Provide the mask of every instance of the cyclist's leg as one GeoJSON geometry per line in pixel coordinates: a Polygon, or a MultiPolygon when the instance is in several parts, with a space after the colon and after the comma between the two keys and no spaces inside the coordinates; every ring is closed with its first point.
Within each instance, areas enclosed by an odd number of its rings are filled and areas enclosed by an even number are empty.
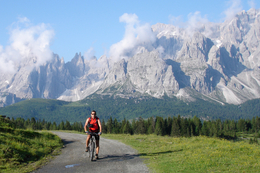
{"type": "Polygon", "coordinates": [[[91,136],[90,133],[87,137],[86,142],[86,147],[88,147],[89,143],[89,141],[91,136]]]}
{"type": "Polygon", "coordinates": [[[98,156],[99,150],[99,136],[96,136],[96,153],[98,156]]]}

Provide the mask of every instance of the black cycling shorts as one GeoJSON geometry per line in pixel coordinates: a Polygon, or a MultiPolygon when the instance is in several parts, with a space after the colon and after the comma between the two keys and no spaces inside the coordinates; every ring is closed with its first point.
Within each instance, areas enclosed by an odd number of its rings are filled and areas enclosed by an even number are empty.
{"type": "MultiPolygon", "coordinates": [[[[100,137],[99,135],[94,135],[93,136],[95,136],[95,140],[98,141],[99,141],[100,137]]],[[[92,134],[91,136],[92,137],[92,134]]]]}

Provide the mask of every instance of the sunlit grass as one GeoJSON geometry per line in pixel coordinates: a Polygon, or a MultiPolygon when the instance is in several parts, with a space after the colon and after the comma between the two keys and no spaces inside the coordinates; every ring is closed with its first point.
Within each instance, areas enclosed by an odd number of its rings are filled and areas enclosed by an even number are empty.
{"type": "Polygon", "coordinates": [[[29,172],[37,168],[45,162],[51,157],[50,153],[54,154],[54,150],[57,154],[58,149],[62,147],[62,142],[59,137],[47,132],[42,132],[40,133],[29,130],[21,130],[9,128],[8,125],[1,124],[0,131],[0,172],[29,172]]]}
{"type": "Polygon", "coordinates": [[[260,145],[250,144],[245,141],[234,142],[222,139],[205,137],[203,136],[187,138],[173,138],[171,137],[151,135],[123,135],[105,134],[104,137],[118,140],[131,146],[138,151],[141,157],[145,158],[145,162],[150,169],[157,172],[259,172],[260,168],[260,145]]]}

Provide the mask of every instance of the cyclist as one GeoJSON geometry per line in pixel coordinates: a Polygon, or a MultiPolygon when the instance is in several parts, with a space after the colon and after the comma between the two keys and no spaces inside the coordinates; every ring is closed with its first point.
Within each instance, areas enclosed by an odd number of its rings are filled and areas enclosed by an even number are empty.
{"type": "MultiPolygon", "coordinates": [[[[86,133],[88,133],[87,129],[87,125],[89,128],[88,128],[90,132],[94,132],[99,134],[97,135],[95,135],[96,143],[96,152],[95,159],[98,159],[99,147],[99,137],[102,133],[102,128],[100,120],[96,115],[96,111],[94,109],[91,113],[91,117],[87,118],[85,125],[84,124],[84,129],[86,133]]],[[[91,136],[89,133],[86,140],[86,151],[87,153],[89,149],[88,144],[89,146],[89,141],[91,137],[91,136]]]]}

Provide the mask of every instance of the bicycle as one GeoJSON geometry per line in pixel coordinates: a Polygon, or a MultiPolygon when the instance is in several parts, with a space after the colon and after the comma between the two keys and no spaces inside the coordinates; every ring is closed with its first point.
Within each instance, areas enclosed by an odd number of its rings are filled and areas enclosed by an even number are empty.
{"type": "Polygon", "coordinates": [[[95,157],[96,151],[96,141],[95,136],[99,135],[97,134],[99,133],[89,132],[88,132],[86,133],[91,135],[91,137],[89,143],[89,148],[88,153],[89,151],[89,157],[92,162],[94,157],[95,157]]]}

